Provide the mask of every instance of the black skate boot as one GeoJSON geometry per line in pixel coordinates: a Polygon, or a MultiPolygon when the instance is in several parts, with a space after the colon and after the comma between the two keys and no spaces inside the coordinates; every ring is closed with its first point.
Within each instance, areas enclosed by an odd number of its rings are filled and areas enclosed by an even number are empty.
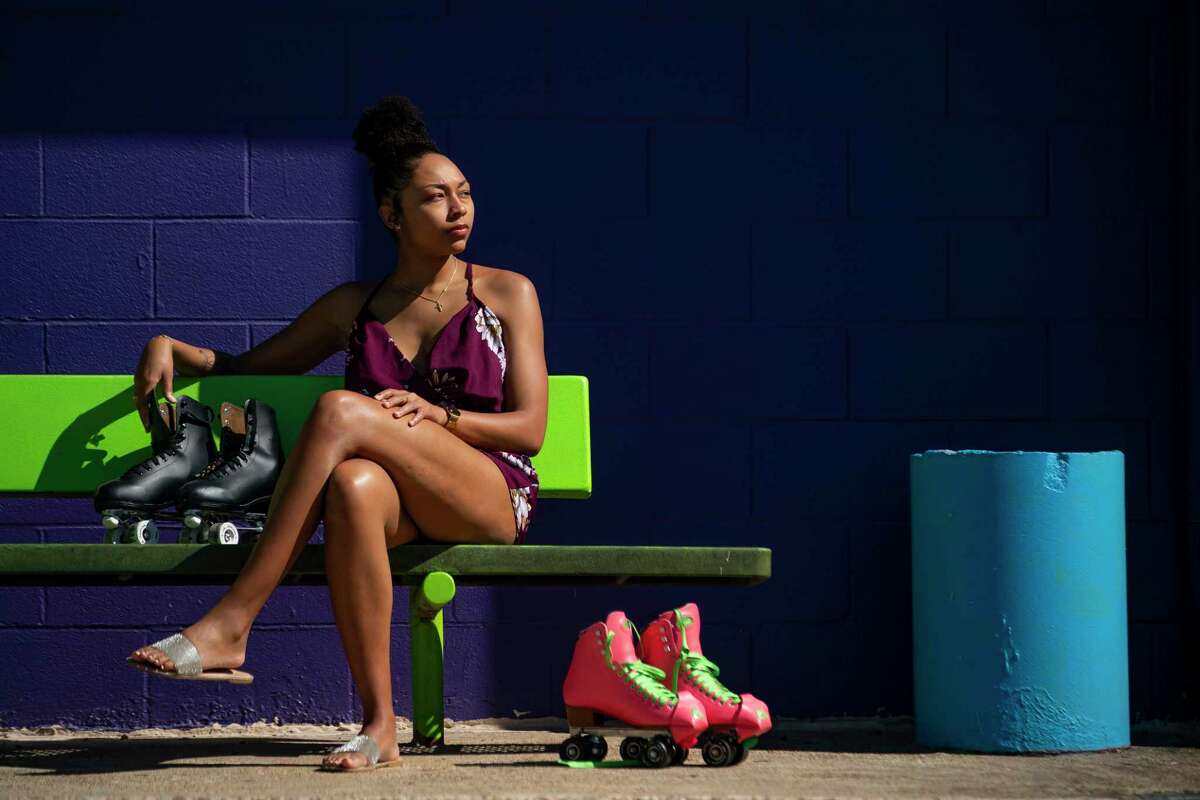
{"type": "Polygon", "coordinates": [[[220,453],[215,462],[178,489],[175,499],[176,506],[183,516],[184,527],[180,535],[180,542],[234,544],[243,543],[261,533],[275,485],[283,467],[284,459],[274,411],[268,404],[252,399],[246,399],[244,409],[230,403],[222,403],[220,453]],[[249,524],[243,533],[230,519],[244,519],[249,524]]]}
{"type": "Polygon", "coordinates": [[[151,543],[159,541],[156,520],[178,518],[168,511],[180,487],[212,460],[216,452],[211,427],[213,413],[210,408],[184,395],[179,395],[177,405],[161,401],[150,415],[152,457],[126,471],[121,477],[101,484],[94,493],[94,507],[102,515],[102,523],[106,529],[105,541],[111,543],[151,543]]]}

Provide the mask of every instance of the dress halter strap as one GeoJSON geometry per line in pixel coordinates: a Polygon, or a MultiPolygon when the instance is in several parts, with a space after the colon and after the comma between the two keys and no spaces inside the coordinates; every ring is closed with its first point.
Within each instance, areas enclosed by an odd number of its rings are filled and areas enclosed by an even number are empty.
{"type": "Polygon", "coordinates": [[[386,281],[387,277],[386,276],[378,282],[368,295],[362,304],[359,313],[360,317],[367,313],[368,305],[378,291],[386,281]]]}
{"type": "Polygon", "coordinates": [[[466,270],[467,290],[467,295],[469,299],[476,300],[476,298],[473,289],[473,265],[471,262],[467,262],[466,270]]]}

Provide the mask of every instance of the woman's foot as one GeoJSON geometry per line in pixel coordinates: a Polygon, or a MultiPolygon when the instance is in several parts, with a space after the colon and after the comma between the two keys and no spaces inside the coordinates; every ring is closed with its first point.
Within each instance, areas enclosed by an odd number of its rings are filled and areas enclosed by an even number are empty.
{"type": "MultiPolygon", "coordinates": [[[[216,621],[205,617],[182,631],[182,635],[192,643],[200,654],[202,667],[204,670],[222,668],[237,669],[244,663],[248,631],[227,630],[216,621]]],[[[158,648],[147,645],[136,649],[129,658],[150,664],[167,671],[173,671],[175,667],[174,662],[158,648]]]]}
{"type": "MultiPolygon", "coordinates": [[[[380,748],[379,764],[399,759],[399,753],[395,731],[395,716],[385,720],[364,724],[359,733],[371,736],[380,748]]],[[[353,751],[328,754],[322,761],[322,766],[328,769],[338,769],[347,770],[365,766],[369,763],[366,754],[362,752],[353,751]]]]}

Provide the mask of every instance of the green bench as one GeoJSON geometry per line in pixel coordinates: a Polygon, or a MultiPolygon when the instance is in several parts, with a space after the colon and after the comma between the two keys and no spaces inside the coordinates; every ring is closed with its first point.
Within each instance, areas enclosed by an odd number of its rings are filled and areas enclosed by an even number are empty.
{"type": "MultiPolygon", "coordinates": [[[[429,746],[443,742],[443,608],[453,599],[456,585],[696,584],[749,586],[770,578],[770,549],[746,547],[707,547],[518,545],[409,545],[391,549],[389,557],[395,584],[409,586],[414,743],[429,746]]],[[[132,404],[132,377],[123,375],[33,375],[0,375],[0,414],[5,419],[7,457],[0,462],[0,493],[57,497],[90,497],[96,486],[150,456],[149,439],[132,404]]],[[[0,544],[0,585],[19,586],[230,584],[250,553],[251,545],[189,544],[103,544],[103,528],[96,514],[96,544],[0,544]]],[[[592,492],[588,384],[583,376],[550,376],[547,431],[542,450],[531,459],[540,476],[539,499],[587,499],[592,492]]],[[[224,400],[241,405],[251,396],[273,406],[287,454],[319,395],[344,386],[341,376],[242,376],[176,377],[173,390],[217,409],[224,400]]],[[[326,582],[322,545],[308,544],[282,583],[320,585],[326,582]]]]}

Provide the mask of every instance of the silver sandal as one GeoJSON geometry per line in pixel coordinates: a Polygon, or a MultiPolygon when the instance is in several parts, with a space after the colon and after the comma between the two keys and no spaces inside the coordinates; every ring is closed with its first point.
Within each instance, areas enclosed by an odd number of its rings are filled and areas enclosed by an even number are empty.
{"type": "Polygon", "coordinates": [[[242,684],[252,683],[253,678],[251,674],[238,669],[219,668],[202,670],[200,654],[194,644],[179,632],[149,645],[162,651],[175,664],[175,670],[163,669],[151,663],[130,657],[126,661],[139,669],[157,675],[170,678],[196,680],[223,681],[242,684]]]}
{"type": "Polygon", "coordinates": [[[342,752],[363,752],[367,758],[367,765],[355,767],[341,767],[327,764],[323,762],[320,766],[321,771],[342,772],[350,772],[395,766],[400,763],[400,757],[389,761],[379,762],[380,749],[375,739],[369,735],[363,734],[357,734],[346,743],[330,751],[329,755],[342,752]]]}

